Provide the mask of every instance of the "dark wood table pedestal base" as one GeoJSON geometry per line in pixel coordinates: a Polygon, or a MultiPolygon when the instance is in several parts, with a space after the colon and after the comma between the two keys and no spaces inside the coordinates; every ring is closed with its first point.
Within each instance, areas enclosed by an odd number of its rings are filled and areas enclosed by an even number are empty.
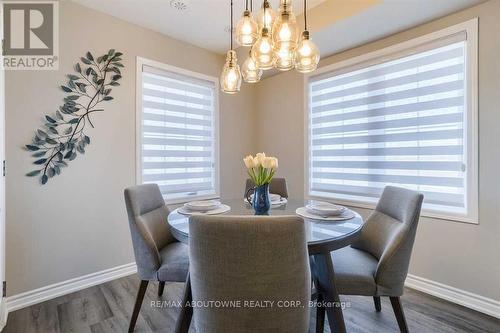
{"type": "Polygon", "coordinates": [[[321,253],[312,256],[311,265],[311,271],[317,291],[318,297],[316,311],[316,333],[323,333],[324,329],[325,311],[328,318],[331,333],[345,333],[346,329],[342,311],[342,308],[338,292],[335,286],[334,279],[334,273],[333,264],[330,253],[321,253]]]}

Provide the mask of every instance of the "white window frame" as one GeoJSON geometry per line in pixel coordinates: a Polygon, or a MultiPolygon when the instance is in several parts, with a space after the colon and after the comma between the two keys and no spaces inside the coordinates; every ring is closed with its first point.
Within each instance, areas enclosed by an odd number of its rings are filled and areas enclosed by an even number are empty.
{"type": "Polygon", "coordinates": [[[215,88],[214,101],[214,156],[215,194],[186,197],[169,200],[165,200],[166,204],[180,204],[194,199],[198,200],[213,199],[220,198],[220,164],[219,119],[219,88],[219,79],[211,76],[177,67],[141,57],[137,57],[136,74],[136,157],[136,185],[142,184],[142,98],[142,80],[143,66],[147,66],[203,80],[213,82],[215,88]]]}
{"type": "Polygon", "coordinates": [[[398,54],[416,48],[420,46],[458,33],[465,32],[467,36],[466,45],[466,86],[465,93],[466,103],[465,122],[466,128],[465,132],[467,140],[466,146],[467,166],[466,185],[467,215],[453,214],[445,212],[423,209],[421,215],[427,217],[468,223],[479,224],[478,191],[478,104],[478,17],[462,23],[419,37],[372,52],[322,67],[314,72],[305,75],[304,84],[304,122],[305,126],[304,159],[305,198],[311,199],[330,200],[340,204],[362,208],[374,209],[376,204],[370,203],[314,196],[309,195],[310,183],[310,172],[309,168],[311,155],[309,149],[311,137],[309,95],[309,82],[311,78],[329,72],[357,65],[370,66],[395,58],[399,58],[398,54]]]}

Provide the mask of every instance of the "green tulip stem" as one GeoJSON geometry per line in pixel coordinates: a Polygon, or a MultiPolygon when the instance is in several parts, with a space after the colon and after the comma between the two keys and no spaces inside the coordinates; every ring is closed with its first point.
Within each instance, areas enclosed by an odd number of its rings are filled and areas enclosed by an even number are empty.
{"type": "Polygon", "coordinates": [[[250,178],[254,182],[256,186],[262,186],[262,185],[270,183],[276,172],[276,169],[268,169],[261,167],[263,166],[259,166],[256,168],[251,168],[247,169],[247,173],[250,178]]]}

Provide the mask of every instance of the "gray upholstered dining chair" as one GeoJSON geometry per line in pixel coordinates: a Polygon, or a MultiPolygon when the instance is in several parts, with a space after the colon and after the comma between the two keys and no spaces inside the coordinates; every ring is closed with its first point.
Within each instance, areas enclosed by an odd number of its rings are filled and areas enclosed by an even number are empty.
{"type": "MultiPolygon", "coordinates": [[[[275,194],[277,194],[284,198],[288,198],[287,184],[285,178],[273,178],[269,186],[269,192],[275,194]]],[[[252,188],[256,185],[255,184],[251,179],[247,179],[245,188],[244,197],[246,197],[246,192],[247,194],[248,189],[252,188]]]]}
{"type": "Polygon", "coordinates": [[[193,312],[194,324],[197,332],[210,333],[229,332],[234,333],[275,332],[304,333],[308,331],[309,319],[309,303],[311,292],[311,279],[304,221],[300,217],[290,216],[273,217],[265,216],[194,216],[190,218],[189,232],[190,277],[193,302],[202,301],[240,301],[241,307],[233,306],[194,307],[193,312]],[[267,308],[246,306],[244,301],[253,302],[274,301],[273,306],[267,308]],[[297,303],[277,303],[281,301],[297,303]]]}
{"type": "Polygon", "coordinates": [[[129,332],[133,331],[149,281],[159,281],[158,296],[162,295],[166,281],[185,282],[188,272],[189,266],[188,249],[187,245],[177,242],[170,232],[167,222],[168,209],[157,184],[145,184],[126,188],[124,193],[137,268],[141,281],[129,327],[129,332]]]}
{"type": "MultiPolygon", "coordinates": [[[[401,332],[409,332],[400,299],[404,289],[404,283],[407,275],[411,253],[415,237],[423,199],[423,195],[413,191],[397,187],[387,186],[384,190],[375,210],[364,224],[359,239],[349,247],[332,252],[332,257],[335,274],[335,284],[339,294],[373,296],[376,310],[381,311],[380,297],[385,296],[389,297],[401,332]]],[[[324,320],[324,310],[319,310],[317,314],[320,326],[324,320]]]]}

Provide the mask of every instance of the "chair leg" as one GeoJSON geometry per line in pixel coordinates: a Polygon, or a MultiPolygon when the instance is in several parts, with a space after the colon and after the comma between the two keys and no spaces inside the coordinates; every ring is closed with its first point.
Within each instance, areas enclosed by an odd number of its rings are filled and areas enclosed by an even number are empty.
{"type": "Polygon", "coordinates": [[[161,297],[163,293],[165,285],[165,281],[161,281],[159,282],[158,291],[158,296],[161,297]]]}
{"type": "Polygon", "coordinates": [[[373,298],[376,311],[379,312],[381,311],[381,301],[380,296],[374,296],[373,298]]]}
{"type": "Polygon", "coordinates": [[[188,304],[192,302],[192,296],[190,278],[190,274],[188,273],[186,280],[184,292],[182,299],[182,304],[181,311],[177,320],[176,325],[174,332],[177,333],[188,333],[190,327],[191,321],[193,314],[193,308],[188,304]]]}
{"type": "Polygon", "coordinates": [[[323,297],[320,293],[317,300],[318,304],[316,307],[316,333],[323,333],[324,331],[325,315],[326,313],[324,305],[320,303],[323,303],[323,297]]]}
{"type": "Polygon", "coordinates": [[[142,280],[140,284],[138,292],[133,311],[131,318],[129,327],[128,332],[131,333],[134,331],[135,326],[140,310],[143,300],[144,296],[146,292],[149,281],[143,280],[142,280]]]}
{"type": "Polygon", "coordinates": [[[409,333],[408,328],[401,302],[399,297],[390,297],[391,304],[393,308],[398,324],[401,333],[409,333]]]}

